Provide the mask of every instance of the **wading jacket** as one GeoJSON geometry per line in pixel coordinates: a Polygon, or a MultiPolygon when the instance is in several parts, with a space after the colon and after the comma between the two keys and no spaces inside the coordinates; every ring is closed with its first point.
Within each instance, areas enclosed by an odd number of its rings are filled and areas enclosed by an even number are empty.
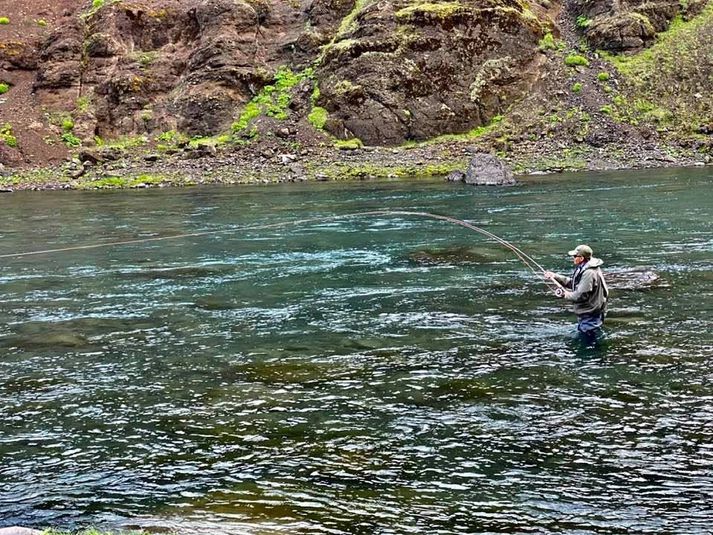
{"type": "Polygon", "coordinates": [[[555,279],[572,293],[566,294],[565,299],[573,302],[574,313],[578,315],[589,314],[600,312],[604,313],[609,292],[600,267],[603,263],[602,259],[592,258],[587,262],[576,267],[571,277],[556,275],[555,279]]]}

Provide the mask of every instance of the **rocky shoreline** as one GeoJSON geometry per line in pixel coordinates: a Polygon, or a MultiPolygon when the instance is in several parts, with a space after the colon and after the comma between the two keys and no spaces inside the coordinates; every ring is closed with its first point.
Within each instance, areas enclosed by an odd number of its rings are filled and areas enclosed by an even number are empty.
{"type": "Polygon", "coordinates": [[[464,171],[474,154],[481,152],[495,154],[516,175],[548,174],[569,171],[599,171],[670,167],[701,167],[713,164],[711,156],[686,147],[654,144],[613,144],[597,147],[582,144],[570,146],[553,141],[512,145],[506,153],[496,150],[497,141],[433,143],[410,148],[358,147],[345,150],[322,146],[299,148],[293,144],[277,139],[247,147],[237,147],[231,144],[208,144],[180,147],[161,154],[148,147],[133,151],[110,148],[82,150],[59,166],[20,170],[0,169],[0,188],[4,191],[78,189],[108,189],[193,186],[207,184],[266,184],[292,182],[444,177],[455,171],[464,171]]]}

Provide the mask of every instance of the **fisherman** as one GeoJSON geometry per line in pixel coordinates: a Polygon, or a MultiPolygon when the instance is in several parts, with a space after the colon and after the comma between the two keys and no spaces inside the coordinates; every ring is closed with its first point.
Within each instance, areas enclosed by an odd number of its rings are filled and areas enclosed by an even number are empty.
{"type": "Polygon", "coordinates": [[[596,342],[602,335],[601,329],[606,312],[608,289],[600,267],[603,263],[602,259],[594,258],[592,248],[583,244],[578,246],[567,254],[572,257],[575,268],[570,278],[548,271],[544,273],[545,278],[556,282],[561,286],[557,295],[573,303],[573,308],[578,320],[578,331],[584,340],[589,343],[596,342]]]}

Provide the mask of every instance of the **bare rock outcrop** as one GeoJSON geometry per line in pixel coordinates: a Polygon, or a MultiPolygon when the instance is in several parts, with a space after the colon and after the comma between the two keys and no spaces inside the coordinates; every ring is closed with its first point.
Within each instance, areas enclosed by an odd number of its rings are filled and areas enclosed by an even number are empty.
{"type": "Polygon", "coordinates": [[[406,140],[423,140],[445,132],[465,132],[487,123],[510,103],[528,89],[536,77],[541,58],[536,45],[549,28],[546,16],[515,1],[429,4],[402,0],[370,4],[356,15],[350,28],[338,35],[328,48],[318,75],[321,97],[318,103],[330,112],[330,120],[325,128],[339,138],[357,137],[368,144],[399,144],[406,140]]]}
{"type": "Polygon", "coordinates": [[[654,41],[657,34],[666,30],[673,19],[677,16],[690,17],[700,13],[708,0],[693,0],[689,2],[680,2],[676,0],[633,0],[626,2],[611,0],[587,0],[582,5],[582,11],[578,16],[582,17],[585,37],[594,48],[616,52],[635,51],[651,45],[654,41]]]}
{"type": "MultiPolygon", "coordinates": [[[[0,143],[0,160],[10,167],[62,161],[81,143],[90,147],[97,136],[104,139],[141,135],[156,141],[161,133],[204,136],[237,132],[243,147],[257,138],[268,143],[277,138],[312,146],[333,143],[324,132],[340,139],[358,138],[363,144],[399,146],[407,141],[429,140],[444,134],[466,133],[483,126],[500,124],[501,136],[483,140],[482,150],[509,150],[517,144],[544,142],[559,136],[558,147],[574,142],[601,148],[626,138],[637,124],[630,117],[623,121],[602,111],[611,109],[612,92],[625,90],[624,80],[613,76],[607,85],[595,81],[594,67],[610,74],[605,62],[590,51],[577,50],[581,32],[594,48],[628,52],[645,47],[679,15],[686,19],[700,12],[709,0],[626,0],[585,0],[579,4],[556,0],[467,0],[442,2],[334,0],[146,0],[91,2],[58,1],[49,3],[20,2],[11,23],[0,25],[0,81],[4,87],[0,100],[0,125],[10,124],[17,143],[0,143]],[[280,110],[260,109],[255,115],[243,114],[249,102],[275,86],[286,71],[302,81],[283,96],[280,110]],[[590,72],[564,65],[562,55],[580,51],[593,62],[590,72]],[[579,30],[575,30],[574,18],[584,17],[579,30]]],[[[674,57],[672,69],[687,60],[683,75],[671,74],[675,93],[667,86],[648,91],[653,102],[673,92],[692,102],[696,117],[689,130],[709,136],[710,63],[702,51],[709,50],[710,31],[704,26],[689,58],[674,57]]],[[[675,101],[677,110],[691,103],[675,101]]]]}

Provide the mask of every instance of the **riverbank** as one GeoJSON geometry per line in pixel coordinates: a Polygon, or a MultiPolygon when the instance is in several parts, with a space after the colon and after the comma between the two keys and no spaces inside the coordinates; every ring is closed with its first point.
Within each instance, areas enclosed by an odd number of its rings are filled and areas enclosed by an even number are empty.
{"type": "Polygon", "coordinates": [[[3,171],[0,186],[4,191],[76,189],[113,189],[193,186],[207,184],[264,184],[290,182],[360,180],[384,178],[444,177],[450,172],[465,168],[473,154],[480,151],[495,153],[518,175],[556,173],[566,171],[589,171],[670,167],[704,166],[713,163],[711,155],[699,147],[653,143],[627,143],[622,140],[597,147],[587,144],[566,144],[556,138],[508,143],[495,136],[475,140],[461,139],[457,136],[417,145],[396,148],[317,144],[306,146],[274,136],[252,144],[241,144],[225,138],[205,138],[164,144],[135,139],[101,147],[80,150],[59,166],[3,171]]]}

